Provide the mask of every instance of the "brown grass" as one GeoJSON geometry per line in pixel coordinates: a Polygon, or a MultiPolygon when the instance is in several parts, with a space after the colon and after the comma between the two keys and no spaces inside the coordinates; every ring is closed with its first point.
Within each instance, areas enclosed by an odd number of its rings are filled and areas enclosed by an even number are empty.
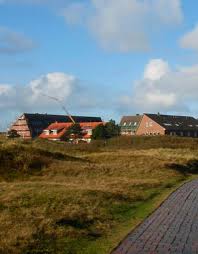
{"type": "Polygon", "coordinates": [[[131,141],[131,139],[117,139],[111,140],[107,143],[99,142],[94,143],[89,146],[85,145],[76,146],[35,140],[35,142],[0,139],[0,155],[2,160],[0,174],[0,253],[66,253],[70,254],[81,253],[85,254],[104,253],[109,253],[133,226],[145,217],[154,208],[161,196],[191,177],[188,171],[183,172],[173,165],[186,166],[192,160],[196,162],[198,157],[198,151],[194,148],[198,140],[167,138],[162,137],[154,140],[142,138],[131,141]],[[41,167],[32,168],[28,165],[38,160],[43,163],[41,167]]]}

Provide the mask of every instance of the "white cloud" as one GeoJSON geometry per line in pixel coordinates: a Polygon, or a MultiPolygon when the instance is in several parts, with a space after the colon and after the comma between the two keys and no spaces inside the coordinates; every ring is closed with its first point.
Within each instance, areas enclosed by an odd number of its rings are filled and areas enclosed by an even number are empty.
{"type": "Polygon", "coordinates": [[[191,31],[187,33],[182,37],[180,41],[180,45],[184,48],[195,49],[193,50],[198,50],[198,24],[197,24],[192,31],[191,31]]]}
{"type": "Polygon", "coordinates": [[[77,79],[73,76],[62,73],[50,73],[32,81],[28,84],[24,86],[20,86],[4,85],[0,85],[0,109],[11,109],[20,111],[52,109],[58,105],[45,95],[47,95],[56,97],[64,102],[67,102],[72,94],[75,92],[75,88],[77,85],[77,79]]]}
{"type": "Polygon", "coordinates": [[[69,112],[79,114],[95,114],[100,115],[101,109],[108,113],[111,109],[112,103],[109,99],[108,90],[103,96],[99,96],[101,90],[105,90],[101,87],[91,87],[86,83],[76,78],[75,76],[64,73],[58,72],[53,73],[49,73],[31,81],[26,85],[22,85],[14,86],[6,84],[7,85],[0,85],[0,114],[8,111],[21,113],[24,112],[64,112],[60,104],[50,97],[58,98],[62,105],[65,105],[69,110],[69,112]]]}
{"type": "Polygon", "coordinates": [[[174,106],[175,106],[176,100],[176,95],[174,93],[164,94],[159,90],[155,90],[157,91],[149,92],[146,95],[145,93],[145,98],[148,103],[152,105],[161,105],[163,107],[168,108],[174,106]]]}
{"type": "Polygon", "coordinates": [[[104,48],[116,51],[126,52],[131,51],[147,51],[149,48],[149,44],[144,25],[148,9],[147,5],[143,2],[138,1],[120,0],[109,0],[107,1],[93,0],[93,6],[96,10],[89,20],[89,27],[94,35],[99,41],[104,48]]]}
{"type": "Polygon", "coordinates": [[[5,95],[9,95],[9,94],[12,90],[13,89],[9,86],[11,85],[4,84],[0,84],[0,96],[5,95]]]}
{"type": "MultiPolygon", "coordinates": [[[[86,19],[85,24],[94,36],[99,42],[103,48],[114,51],[126,52],[133,51],[146,51],[150,49],[150,41],[151,33],[157,30],[156,27],[170,26],[174,26],[181,23],[183,19],[183,15],[181,5],[181,0],[123,0],[90,0],[91,6],[86,14],[86,19]]],[[[79,18],[85,14],[81,3],[77,10],[74,4],[72,4],[67,6],[64,10],[67,23],[76,23],[77,19],[76,14],[79,18]]],[[[82,18],[78,21],[82,24],[82,18]]]]}
{"type": "Polygon", "coordinates": [[[0,54],[14,54],[23,52],[28,51],[32,49],[36,46],[34,42],[30,39],[24,36],[23,34],[15,32],[5,27],[0,26],[0,54]]]}
{"type": "Polygon", "coordinates": [[[86,13],[86,8],[85,4],[81,3],[73,3],[69,5],[61,11],[61,15],[65,18],[65,21],[69,24],[73,25],[81,23],[83,23],[85,19],[86,13]]]}
{"type": "Polygon", "coordinates": [[[183,19],[183,15],[181,3],[181,0],[104,0],[86,0],[88,1],[70,0],[0,0],[1,4],[11,3],[20,4],[41,4],[47,7],[51,5],[57,14],[57,10],[63,8],[58,13],[64,17],[67,23],[71,25],[81,24],[85,25],[90,32],[96,39],[102,47],[108,50],[121,52],[142,51],[148,51],[151,47],[151,38],[153,38],[153,34],[162,30],[164,26],[173,27],[181,23],[183,19]]]}
{"type": "Polygon", "coordinates": [[[182,11],[181,0],[153,0],[153,7],[154,11],[159,18],[159,20],[166,24],[172,24],[170,25],[179,24],[183,21],[183,15],[182,11]]]}
{"type": "Polygon", "coordinates": [[[146,65],[144,73],[144,78],[136,82],[131,96],[124,96],[122,99],[122,104],[126,107],[134,109],[139,112],[157,112],[161,111],[166,112],[190,112],[191,108],[191,105],[198,105],[198,67],[197,65],[185,67],[180,68],[176,70],[172,69],[167,62],[162,59],[153,59],[146,65]]]}
{"type": "Polygon", "coordinates": [[[160,79],[170,71],[168,63],[164,61],[161,59],[152,59],[148,64],[145,69],[144,76],[145,79],[151,80],[153,81],[158,80],[160,79]]]}
{"type": "Polygon", "coordinates": [[[77,79],[73,76],[62,73],[50,73],[48,74],[43,76],[38,79],[31,81],[29,85],[30,93],[32,94],[31,99],[32,101],[36,101],[42,97],[43,97],[43,94],[48,95],[54,96],[64,100],[68,98],[72,93],[74,90],[77,83],[77,79]]]}

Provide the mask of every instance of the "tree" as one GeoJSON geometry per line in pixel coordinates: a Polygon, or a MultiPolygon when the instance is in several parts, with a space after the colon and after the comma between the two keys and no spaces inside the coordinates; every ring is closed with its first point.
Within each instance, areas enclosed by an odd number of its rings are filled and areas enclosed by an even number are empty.
{"type": "Polygon", "coordinates": [[[73,138],[81,138],[82,136],[82,131],[83,131],[80,125],[81,124],[76,123],[72,125],[67,129],[66,135],[70,138],[72,137],[73,138]]]}
{"type": "Polygon", "coordinates": [[[119,125],[116,124],[114,120],[110,120],[109,122],[104,125],[99,125],[93,130],[92,134],[92,138],[95,139],[106,139],[118,136],[120,135],[120,129],[119,125]]]}
{"type": "Polygon", "coordinates": [[[108,138],[110,138],[115,137],[120,135],[120,129],[119,125],[117,125],[115,121],[111,119],[108,123],[107,122],[105,126],[106,128],[108,138]]]}
{"type": "Polygon", "coordinates": [[[6,136],[9,138],[17,138],[21,136],[17,133],[17,131],[16,130],[10,130],[8,131],[6,136]]]}
{"type": "Polygon", "coordinates": [[[96,140],[102,139],[106,139],[107,137],[107,132],[106,127],[102,124],[100,125],[98,125],[94,130],[93,128],[92,134],[92,138],[96,140]]]}

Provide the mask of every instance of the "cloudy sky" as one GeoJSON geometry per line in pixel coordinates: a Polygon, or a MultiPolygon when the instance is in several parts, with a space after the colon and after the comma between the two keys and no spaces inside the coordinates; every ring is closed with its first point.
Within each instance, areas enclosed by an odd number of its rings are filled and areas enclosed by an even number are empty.
{"type": "Polygon", "coordinates": [[[0,129],[4,128],[22,112],[63,113],[59,105],[45,95],[58,97],[69,111],[73,114],[102,116],[105,121],[112,117],[118,121],[121,115],[148,112],[156,112],[193,115],[198,117],[198,19],[197,14],[198,2],[193,0],[42,0],[0,0],[0,129]]]}

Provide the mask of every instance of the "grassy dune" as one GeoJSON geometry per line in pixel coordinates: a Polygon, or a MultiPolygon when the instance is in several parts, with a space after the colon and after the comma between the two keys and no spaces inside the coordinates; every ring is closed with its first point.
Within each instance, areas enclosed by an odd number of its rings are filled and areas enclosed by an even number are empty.
{"type": "Polygon", "coordinates": [[[195,176],[198,171],[198,153],[197,148],[198,140],[192,139],[163,137],[149,138],[122,138],[111,140],[106,143],[102,142],[97,142],[90,145],[82,145],[76,146],[60,143],[55,143],[37,140],[33,141],[7,140],[1,136],[0,141],[0,253],[28,253],[93,254],[108,254],[129,231],[141,221],[162,202],[169,193],[185,181],[195,176]]]}

